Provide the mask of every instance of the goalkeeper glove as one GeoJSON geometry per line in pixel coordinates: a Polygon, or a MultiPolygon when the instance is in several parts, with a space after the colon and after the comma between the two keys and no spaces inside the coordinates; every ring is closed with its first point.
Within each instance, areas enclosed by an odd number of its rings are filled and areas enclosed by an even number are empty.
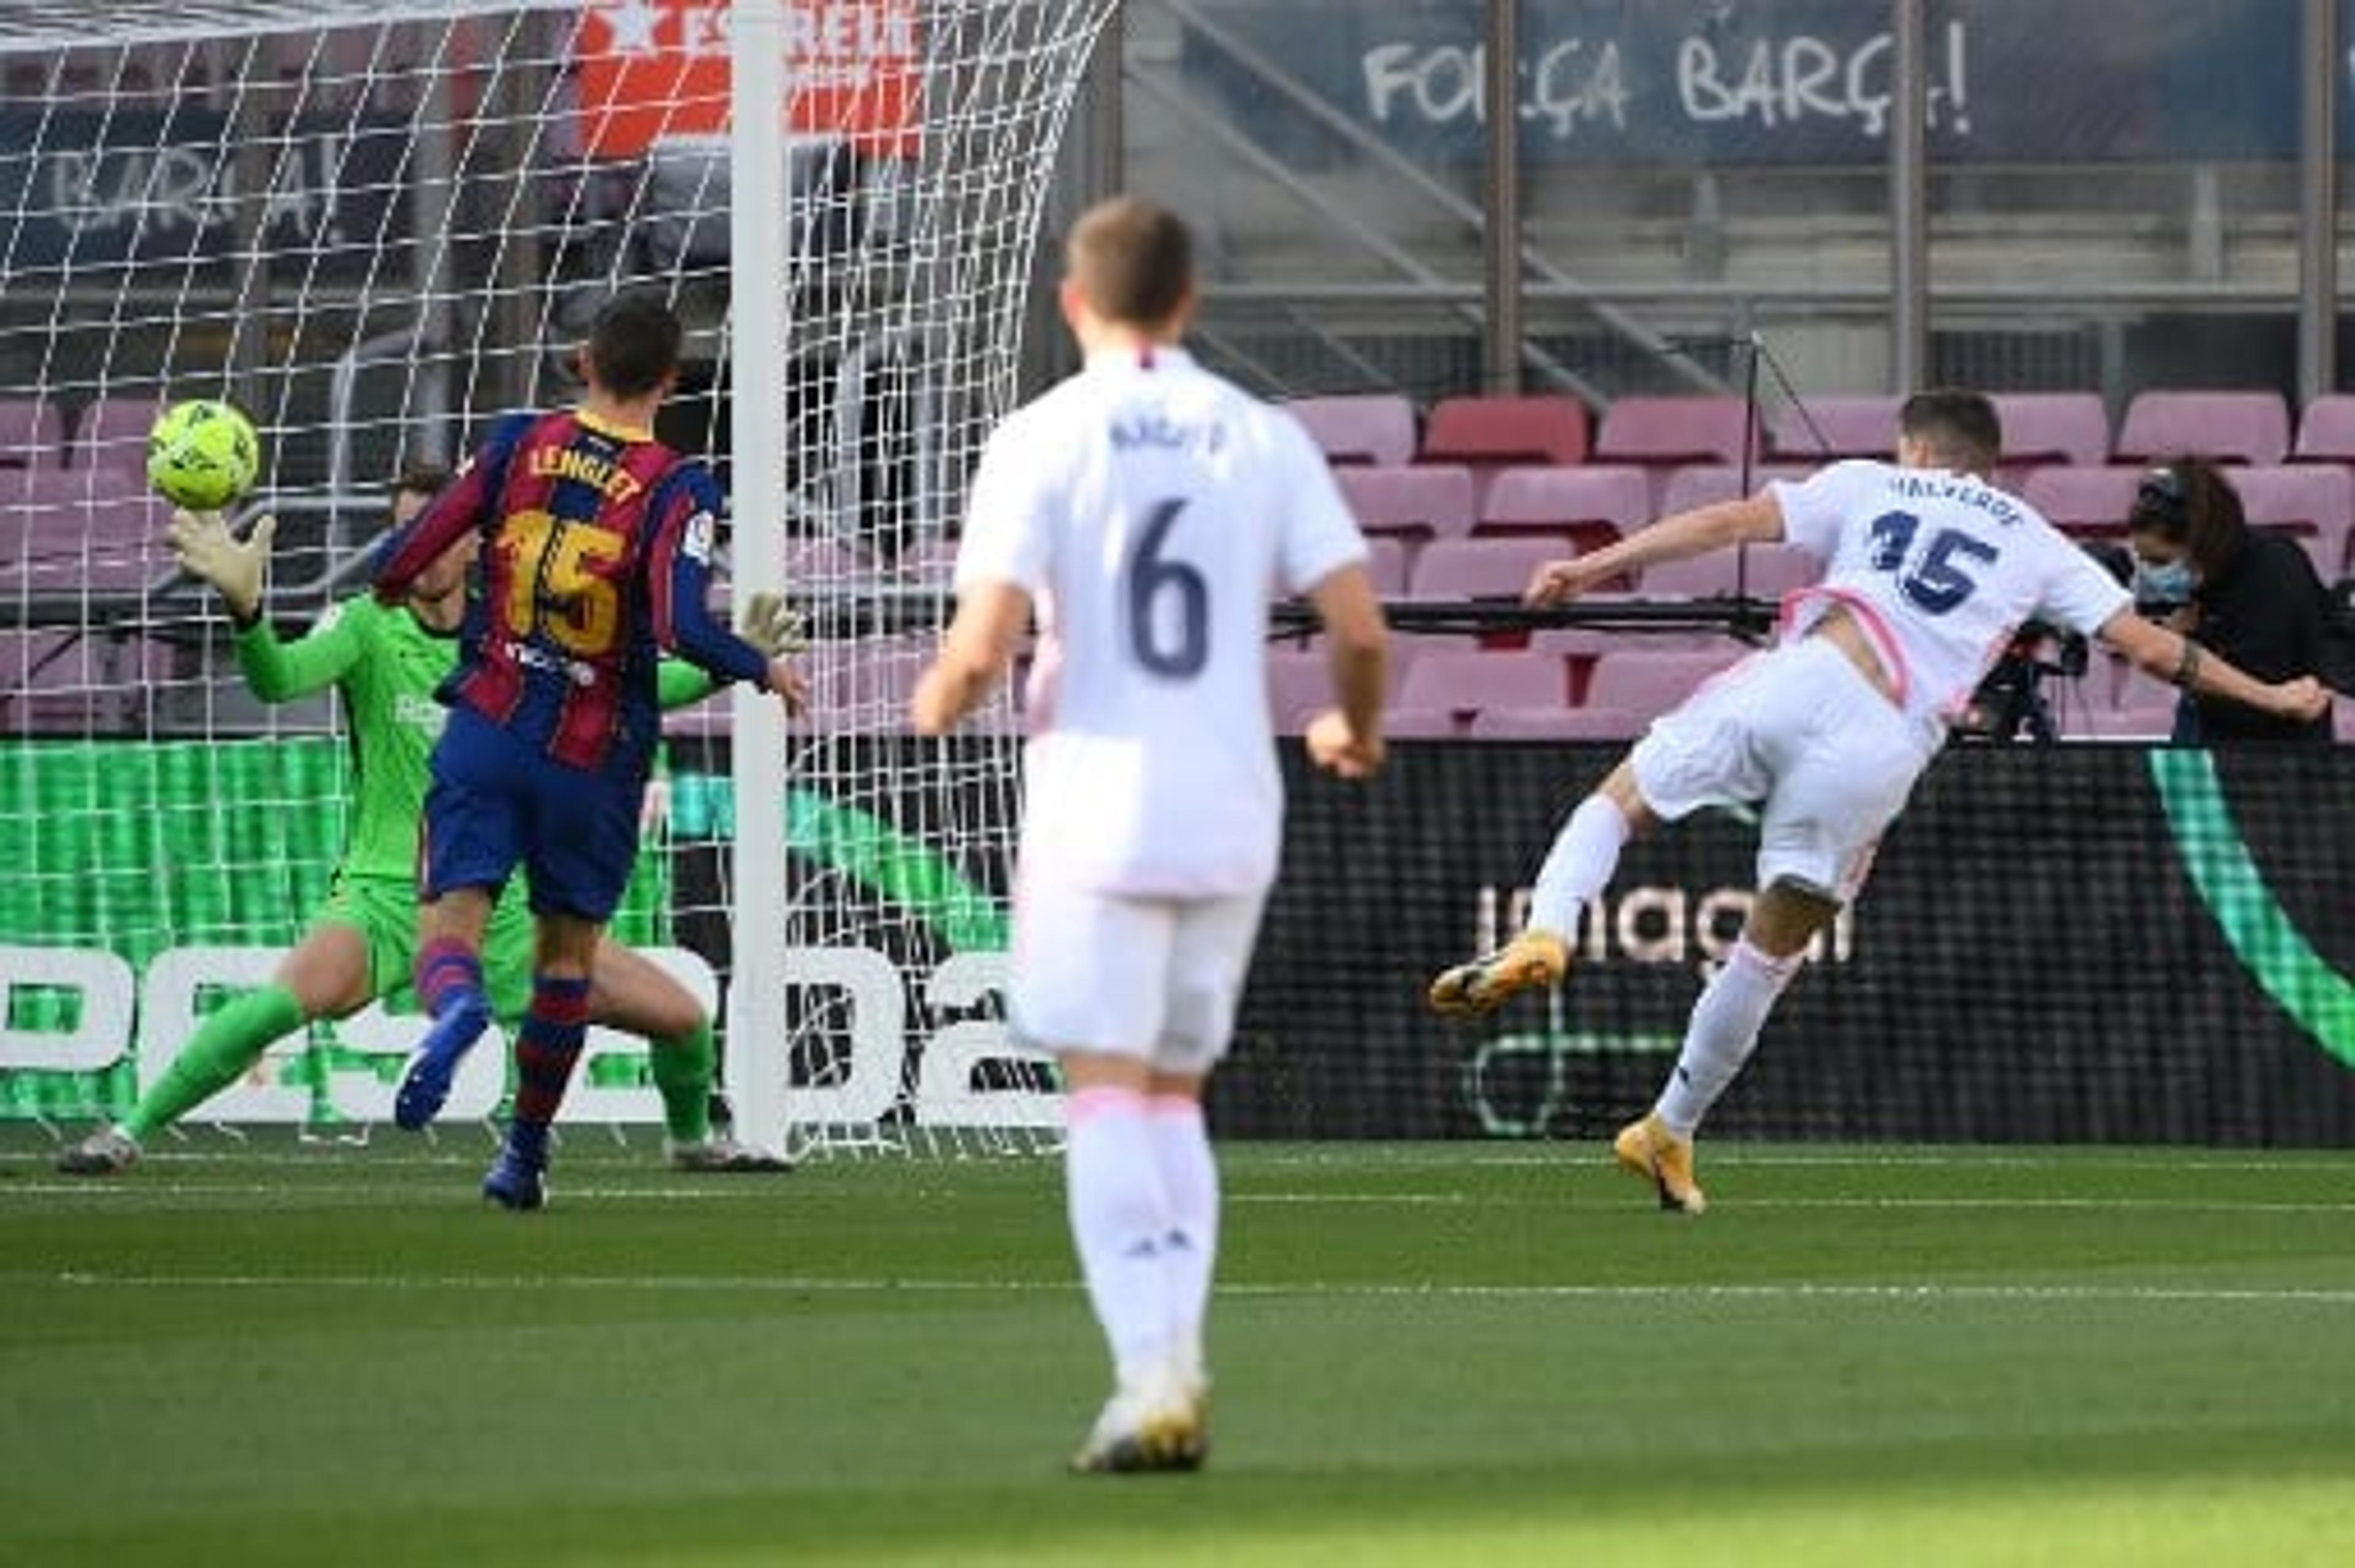
{"type": "Polygon", "coordinates": [[[783,595],[770,591],[756,591],[748,596],[739,612],[739,634],[741,638],[773,659],[805,652],[808,645],[801,613],[787,606],[783,595]]]}
{"type": "Polygon", "coordinates": [[[258,618],[271,545],[276,525],[274,516],[265,515],[255,522],[247,539],[241,542],[232,535],[222,512],[174,510],[166,534],[184,570],[211,584],[221,595],[238,623],[249,624],[258,618]]]}

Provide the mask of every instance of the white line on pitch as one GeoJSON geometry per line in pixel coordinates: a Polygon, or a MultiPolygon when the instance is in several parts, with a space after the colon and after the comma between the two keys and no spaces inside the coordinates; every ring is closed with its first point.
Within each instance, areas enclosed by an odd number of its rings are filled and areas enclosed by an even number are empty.
{"type": "MultiPolygon", "coordinates": [[[[2155,1285],[1998,1285],[1916,1282],[1718,1285],[1504,1285],[1330,1282],[1222,1284],[1220,1295],[1252,1297],[1336,1297],[1497,1300],[1842,1300],[1913,1302],[2231,1304],[2355,1306],[2355,1288],[2291,1287],[2275,1289],[2155,1285]]],[[[10,1273],[0,1276],[7,1284],[103,1288],[395,1290],[441,1289],[506,1292],[551,1289],[666,1293],[723,1290],[793,1295],[940,1294],[1064,1294],[1077,1288],[1067,1280],[785,1276],[345,1275],[113,1275],[69,1270],[54,1274],[10,1273]]]]}
{"type": "MultiPolygon", "coordinates": [[[[1767,1198],[1727,1200],[1727,1207],[1746,1210],[1840,1210],[2070,1211],[2187,1212],[2355,1213],[2355,1201],[2342,1202],[2200,1199],[1939,1197],[1767,1198]]],[[[1460,1193],[1392,1193],[1228,1192],[1224,1200],[1231,1205],[1416,1207],[1497,1206],[1494,1196],[1460,1193]]]]}

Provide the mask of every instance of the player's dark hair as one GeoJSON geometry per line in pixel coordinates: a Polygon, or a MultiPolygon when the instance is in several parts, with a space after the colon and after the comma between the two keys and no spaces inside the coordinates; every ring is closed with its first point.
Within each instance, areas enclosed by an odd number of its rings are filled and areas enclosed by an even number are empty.
{"type": "Polygon", "coordinates": [[[1966,389],[1943,389],[1920,391],[1908,398],[1900,410],[1899,427],[1902,435],[1927,446],[1947,468],[1984,478],[1993,475],[2002,447],[2001,422],[1992,401],[1982,393],[1966,389]]]}
{"type": "Polygon", "coordinates": [[[2152,466],[2139,482],[2128,518],[2129,534],[2150,533],[2182,546],[2189,563],[2202,578],[2211,579],[2222,571],[2242,547],[2249,532],[2243,506],[2235,488],[2215,464],[2195,455],[2179,454],[2152,466]]]}
{"type": "Polygon", "coordinates": [[[592,323],[586,349],[585,371],[607,392],[621,399],[635,399],[658,390],[679,364],[684,328],[668,304],[650,293],[620,293],[602,306],[592,323]]]}
{"type": "Polygon", "coordinates": [[[421,463],[408,465],[401,469],[391,486],[391,496],[396,501],[401,495],[413,495],[429,500],[436,496],[451,483],[453,476],[449,470],[437,464],[421,463]]]}
{"type": "Polygon", "coordinates": [[[1169,323],[1186,299],[1194,281],[1191,239],[1183,222],[1165,208],[1134,197],[1118,197],[1091,207],[1074,225],[1067,243],[1070,273],[1092,311],[1110,323],[1156,328],[1169,323]]]}

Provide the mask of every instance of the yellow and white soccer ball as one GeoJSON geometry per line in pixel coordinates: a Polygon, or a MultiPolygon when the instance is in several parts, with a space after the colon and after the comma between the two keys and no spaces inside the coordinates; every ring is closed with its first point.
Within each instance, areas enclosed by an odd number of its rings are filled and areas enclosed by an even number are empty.
{"type": "Polygon", "coordinates": [[[196,399],[180,401],[165,410],[150,431],[147,475],[155,490],[176,506],[194,511],[216,510],[229,506],[250,492],[260,475],[261,453],[259,436],[250,420],[233,405],[217,399],[196,399]]]}

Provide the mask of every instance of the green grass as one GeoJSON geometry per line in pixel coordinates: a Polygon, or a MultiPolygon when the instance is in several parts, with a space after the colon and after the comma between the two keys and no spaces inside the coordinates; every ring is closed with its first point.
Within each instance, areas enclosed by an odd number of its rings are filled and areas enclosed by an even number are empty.
{"type": "Polygon", "coordinates": [[[0,1150],[0,1563],[1562,1563],[1616,1550],[1689,1563],[2339,1563],[2355,1531],[2355,1157],[2168,1151],[1705,1149],[1714,1211],[1700,1222],[1659,1214],[1590,1147],[1228,1147],[1228,1230],[1211,1348],[1219,1385],[1214,1467],[1200,1477],[1076,1482],[1058,1471],[1103,1393],[1103,1354],[1069,1262],[1055,1161],[832,1162],[779,1179],[679,1177],[601,1138],[575,1138],[549,1213],[517,1220],[477,1206],[478,1138],[333,1151],[192,1138],[118,1182],[74,1185],[47,1173],[46,1143],[16,1128],[0,1150]]]}

